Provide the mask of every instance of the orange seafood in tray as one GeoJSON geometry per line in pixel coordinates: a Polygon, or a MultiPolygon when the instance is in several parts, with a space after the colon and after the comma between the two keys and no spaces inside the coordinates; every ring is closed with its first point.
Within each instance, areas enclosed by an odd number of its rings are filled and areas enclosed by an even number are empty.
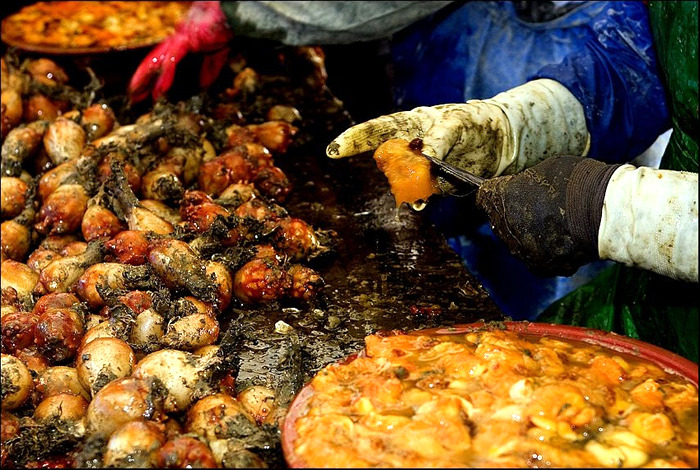
{"type": "Polygon", "coordinates": [[[176,24],[183,19],[192,2],[130,1],[58,1],[54,2],[39,2],[26,6],[2,21],[2,38],[5,43],[30,51],[62,54],[96,52],[150,46],[162,40],[174,32],[176,24]]]}
{"type": "Polygon", "coordinates": [[[698,412],[697,365],[653,346],[613,334],[573,327],[512,322],[487,326],[475,324],[451,329],[369,335],[362,353],[346,362],[327,366],[299,393],[287,416],[283,432],[283,444],[288,462],[294,467],[668,467],[698,467],[698,412]]]}

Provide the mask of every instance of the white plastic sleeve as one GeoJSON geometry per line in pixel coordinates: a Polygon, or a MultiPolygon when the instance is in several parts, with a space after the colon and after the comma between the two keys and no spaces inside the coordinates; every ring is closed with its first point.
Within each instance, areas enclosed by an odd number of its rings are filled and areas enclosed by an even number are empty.
{"type": "Polygon", "coordinates": [[[684,281],[698,282],[698,173],[654,169],[646,167],[637,168],[631,165],[624,165],[615,171],[608,185],[605,196],[601,222],[598,234],[599,252],[601,259],[610,259],[630,266],[652,271],[665,276],[684,281]]]}
{"type": "Polygon", "coordinates": [[[501,157],[496,175],[515,173],[534,165],[553,155],[561,154],[583,156],[587,155],[590,145],[590,135],[587,129],[583,107],[577,99],[566,87],[551,79],[537,79],[506,91],[484,101],[500,107],[508,118],[513,145],[513,152],[501,157]]]}

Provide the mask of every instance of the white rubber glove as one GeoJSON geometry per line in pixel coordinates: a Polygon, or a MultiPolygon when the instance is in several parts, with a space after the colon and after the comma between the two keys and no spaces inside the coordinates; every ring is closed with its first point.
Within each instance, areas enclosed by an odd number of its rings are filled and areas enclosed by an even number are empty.
{"type": "Polygon", "coordinates": [[[387,140],[397,138],[408,140],[419,138],[423,140],[423,152],[483,177],[514,173],[531,166],[554,154],[587,155],[590,143],[590,135],[587,129],[582,105],[563,85],[551,79],[537,79],[484,100],[471,100],[466,103],[437,105],[430,107],[421,107],[376,118],[349,128],[328,145],[326,154],[332,158],[347,157],[374,150],[387,140]]]}
{"type": "Polygon", "coordinates": [[[636,168],[631,165],[624,165],[613,173],[606,191],[598,237],[598,250],[601,259],[610,259],[627,265],[652,271],[665,276],[684,281],[698,282],[698,174],[690,172],[661,170],[644,167],[636,168]]]}

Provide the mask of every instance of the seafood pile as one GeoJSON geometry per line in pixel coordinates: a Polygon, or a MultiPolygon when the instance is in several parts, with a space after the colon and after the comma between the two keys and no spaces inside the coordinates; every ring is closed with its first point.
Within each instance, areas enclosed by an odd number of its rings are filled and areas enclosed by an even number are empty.
{"type": "MultiPolygon", "coordinates": [[[[213,99],[202,94],[177,103],[162,101],[135,116],[117,100],[101,97],[96,76],[82,91],[72,86],[67,72],[50,58],[18,58],[7,55],[2,63],[2,466],[258,467],[278,464],[278,423],[284,412],[273,384],[236,383],[238,368],[234,340],[224,336],[231,311],[262,304],[307,311],[323,301],[324,279],[311,264],[331,252],[332,235],[289,213],[283,205],[293,186],[277,162],[295,142],[301,117],[299,109],[260,89],[266,82],[240,55],[231,59],[232,78],[213,99]]],[[[310,95],[324,88],[323,60],[318,49],[300,48],[280,61],[302,61],[314,71],[300,86],[310,95]]],[[[296,382],[285,394],[289,399],[300,384],[296,382]]]]}

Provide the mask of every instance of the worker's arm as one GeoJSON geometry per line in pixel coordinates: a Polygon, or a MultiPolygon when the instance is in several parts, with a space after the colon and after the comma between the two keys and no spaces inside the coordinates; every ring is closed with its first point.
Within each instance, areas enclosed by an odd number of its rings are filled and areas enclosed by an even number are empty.
{"type": "MultiPolygon", "coordinates": [[[[517,172],[556,154],[584,155],[611,163],[629,161],[650,146],[658,136],[670,127],[664,89],[658,72],[646,7],[640,2],[604,2],[585,25],[579,26],[584,47],[577,47],[560,62],[548,65],[529,77],[530,81],[485,100],[417,108],[377,118],[357,125],[345,131],[327,147],[328,157],[344,157],[374,150],[383,142],[392,138],[423,139],[425,152],[478,175],[486,177],[517,172]]],[[[490,57],[474,57],[480,62],[488,63],[490,57]]],[[[423,73],[441,73],[427,70],[423,73]]]]}
{"type": "Polygon", "coordinates": [[[506,244],[512,253],[523,260],[533,272],[547,276],[573,274],[580,266],[598,259],[608,259],[684,281],[698,282],[698,173],[656,169],[626,165],[608,165],[595,160],[581,157],[555,156],[518,174],[489,179],[477,191],[477,203],[487,213],[494,231],[506,244]]]}
{"type": "Polygon", "coordinates": [[[374,150],[385,141],[392,138],[400,138],[411,141],[416,138],[422,139],[424,152],[480,176],[488,177],[517,172],[535,164],[554,154],[567,154],[586,155],[590,144],[590,135],[587,129],[583,107],[569,90],[551,78],[531,81],[488,99],[418,108],[376,118],[352,127],[344,132],[329,144],[325,153],[332,158],[346,157],[374,150]]]}

